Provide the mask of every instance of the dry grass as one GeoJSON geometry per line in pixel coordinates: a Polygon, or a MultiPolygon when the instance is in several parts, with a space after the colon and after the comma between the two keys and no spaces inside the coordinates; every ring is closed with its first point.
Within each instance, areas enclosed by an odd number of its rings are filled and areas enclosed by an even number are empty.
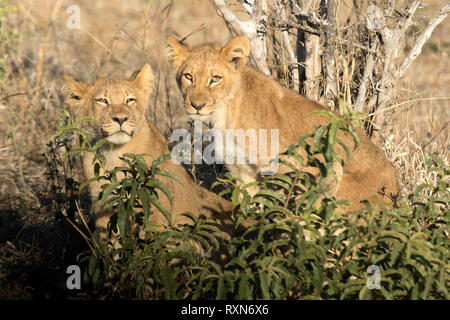
{"type": "MultiPolygon", "coordinates": [[[[216,41],[223,44],[231,37],[223,22],[215,13],[208,0],[144,1],[81,1],[19,0],[0,2],[4,6],[12,10],[1,23],[0,56],[5,68],[4,77],[0,77],[0,298],[29,298],[39,296],[50,298],[58,296],[71,297],[71,293],[64,290],[65,274],[63,267],[75,262],[75,256],[85,244],[74,232],[63,235],[61,225],[55,224],[54,215],[48,204],[49,192],[45,173],[46,169],[45,152],[64,110],[59,84],[61,75],[67,73],[78,79],[89,81],[105,76],[129,76],[145,62],[150,63],[157,74],[152,101],[149,106],[148,116],[167,136],[171,129],[187,125],[187,119],[181,107],[181,98],[164,56],[164,40],[167,33],[183,37],[205,22],[205,28],[188,39],[189,44],[216,41]],[[67,7],[76,3],[81,9],[81,30],[71,30],[66,27],[67,7]],[[46,286],[48,282],[61,284],[46,286]]],[[[448,163],[449,128],[450,44],[448,38],[450,23],[447,19],[436,31],[423,53],[417,60],[398,89],[398,106],[393,109],[391,134],[383,146],[388,156],[401,172],[401,183],[405,192],[409,192],[418,184],[428,179],[421,165],[426,154],[437,153],[448,163]]],[[[429,8],[422,13],[427,18],[447,1],[434,0],[429,8]]]]}
{"type": "MultiPolygon", "coordinates": [[[[448,164],[450,148],[450,90],[450,66],[449,62],[450,52],[450,41],[447,36],[450,31],[450,21],[448,17],[435,31],[430,39],[425,45],[422,53],[411,67],[398,87],[396,101],[392,116],[392,132],[385,146],[390,152],[391,160],[399,170],[401,174],[400,178],[404,192],[410,192],[419,184],[427,181],[428,177],[422,166],[424,157],[429,154],[437,154],[448,164]]],[[[419,31],[428,20],[446,4],[446,0],[437,0],[433,1],[426,1],[430,6],[421,12],[420,21],[416,27],[419,31]]]]}

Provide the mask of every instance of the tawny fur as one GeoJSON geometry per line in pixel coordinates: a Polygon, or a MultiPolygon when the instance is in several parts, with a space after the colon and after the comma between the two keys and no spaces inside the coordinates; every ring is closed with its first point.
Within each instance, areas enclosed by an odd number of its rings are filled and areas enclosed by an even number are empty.
{"type": "MultiPolygon", "coordinates": [[[[328,124],[330,119],[323,116],[311,116],[312,111],[329,110],[321,105],[285,88],[269,77],[246,65],[250,50],[249,41],[244,37],[237,37],[222,48],[216,46],[204,45],[191,48],[179,42],[174,37],[167,37],[169,58],[176,72],[177,81],[183,94],[185,110],[192,119],[210,123],[223,132],[227,129],[279,129],[279,152],[285,151],[292,144],[296,144],[299,138],[306,134],[313,133],[319,126],[328,124]],[[194,106],[202,106],[198,111],[194,106]]],[[[390,163],[381,150],[374,145],[361,129],[356,128],[360,141],[360,147],[353,152],[343,174],[342,168],[336,168],[338,179],[333,188],[333,194],[339,199],[345,198],[351,202],[351,210],[361,207],[360,201],[367,199],[376,204],[380,198],[396,197],[399,192],[396,169],[390,163]],[[379,195],[382,189],[389,197],[379,195]]],[[[258,179],[261,162],[257,166],[241,165],[226,165],[233,175],[243,178],[246,183],[258,179]]],[[[353,150],[354,145],[352,136],[341,132],[337,135],[349,147],[353,150]]],[[[336,148],[337,153],[344,157],[343,148],[336,148]]],[[[280,172],[287,171],[280,167],[280,172]]]]}
{"type": "MultiPolygon", "coordinates": [[[[99,139],[106,138],[113,143],[112,151],[108,144],[99,150],[106,157],[106,170],[126,164],[118,158],[126,153],[141,154],[147,154],[144,158],[149,165],[162,154],[170,154],[165,139],[153,124],[149,123],[144,115],[150,91],[152,76],[150,65],[145,65],[138,74],[130,79],[100,79],[92,84],[88,84],[76,81],[68,76],[64,76],[62,90],[67,96],[67,102],[76,116],[90,116],[99,121],[101,129],[90,128],[94,131],[94,139],[90,142],[93,146],[99,139]],[[117,119],[122,119],[123,123],[120,125],[117,119]]],[[[197,185],[183,168],[169,160],[162,163],[160,168],[176,175],[183,185],[173,179],[164,177],[158,177],[170,190],[173,198],[172,205],[162,192],[158,193],[161,204],[172,213],[172,222],[176,224],[189,222],[187,218],[180,214],[184,212],[190,212],[197,216],[224,219],[229,218],[229,213],[232,209],[232,204],[224,199],[219,199],[217,195],[197,185]]],[[[83,160],[84,174],[86,179],[94,177],[93,154],[87,154],[83,160]]],[[[97,228],[105,230],[111,213],[100,212],[97,207],[95,211],[97,228]]],[[[168,220],[158,211],[151,215],[150,220],[166,226],[168,220]]],[[[89,187],[92,200],[98,195],[101,189],[100,183],[90,183],[89,187]]]]}

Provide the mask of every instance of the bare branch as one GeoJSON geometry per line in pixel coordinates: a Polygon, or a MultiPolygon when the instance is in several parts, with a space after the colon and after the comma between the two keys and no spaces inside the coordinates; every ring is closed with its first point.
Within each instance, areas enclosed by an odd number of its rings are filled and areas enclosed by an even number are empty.
{"type": "Polygon", "coordinates": [[[267,0],[251,1],[247,1],[244,8],[250,13],[252,20],[250,21],[240,21],[227,6],[225,0],[210,0],[210,1],[216,9],[218,13],[236,34],[243,35],[249,39],[252,56],[259,70],[268,75],[270,75],[266,60],[267,56],[266,37],[265,27],[267,18],[267,0]]]}
{"type": "MultiPolygon", "coordinates": [[[[299,80],[299,71],[297,58],[293,51],[288,31],[284,29],[281,33],[282,36],[283,46],[288,54],[289,58],[289,69],[292,74],[293,80],[294,90],[298,92],[300,83],[299,80]]],[[[276,0],[273,1],[277,16],[281,17],[285,20],[287,20],[284,10],[281,9],[276,0]]]]}
{"type": "Polygon", "coordinates": [[[242,34],[244,33],[244,29],[249,29],[247,28],[252,26],[245,26],[241,25],[243,24],[233,13],[227,6],[225,2],[225,0],[211,0],[211,2],[216,8],[219,15],[224,19],[226,23],[230,25],[234,31],[238,34],[242,34]]]}
{"type": "Polygon", "coordinates": [[[336,79],[336,69],[334,53],[335,53],[335,42],[338,35],[337,24],[336,19],[337,9],[337,5],[336,0],[328,0],[327,7],[327,22],[325,38],[326,40],[326,45],[324,54],[325,62],[325,71],[326,81],[325,94],[325,98],[334,105],[335,101],[333,101],[337,98],[336,79]]]}
{"type": "Polygon", "coordinates": [[[254,1],[256,0],[244,0],[242,4],[242,5],[247,12],[248,14],[252,15],[252,6],[254,5],[254,1]]]}
{"type": "Polygon", "coordinates": [[[411,25],[413,21],[412,19],[413,19],[415,13],[420,6],[421,4],[421,0],[415,0],[409,7],[407,10],[405,15],[403,19],[400,21],[399,26],[403,32],[404,33],[411,25]]]}
{"type": "Polygon", "coordinates": [[[392,30],[385,26],[382,31],[383,40],[385,43],[385,58],[383,62],[383,70],[381,78],[376,87],[378,91],[377,100],[377,111],[374,117],[374,123],[382,128],[385,117],[385,113],[379,113],[385,106],[388,101],[392,98],[393,90],[395,84],[406,71],[411,64],[417,57],[420,53],[425,42],[431,35],[434,30],[443,20],[448,15],[450,3],[443,7],[439,14],[430,21],[427,27],[422,33],[409,53],[401,65],[396,64],[395,59],[398,56],[399,50],[403,47],[399,46],[400,41],[405,35],[406,29],[412,25],[412,20],[413,16],[421,4],[419,0],[415,0],[409,7],[404,17],[398,22],[397,27],[392,30]]]}
{"type": "Polygon", "coordinates": [[[304,69],[305,77],[305,93],[308,98],[318,101],[320,100],[320,95],[319,95],[321,72],[322,67],[321,62],[321,57],[320,38],[315,35],[306,33],[305,36],[305,45],[304,43],[305,50],[303,59],[305,67],[304,69]]]}
{"type": "Polygon", "coordinates": [[[317,15],[315,11],[311,11],[300,8],[297,3],[293,2],[294,7],[296,10],[294,14],[299,15],[304,17],[312,23],[323,27],[328,26],[329,22],[326,20],[320,19],[317,15]]]}
{"type": "Polygon", "coordinates": [[[364,109],[364,104],[366,100],[366,96],[368,84],[374,70],[375,62],[374,55],[370,51],[376,51],[378,46],[378,42],[375,42],[374,46],[369,52],[367,56],[366,64],[365,64],[363,77],[358,91],[358,95],[356,99],[355,106],[356,111],[360,112],[369,111],[364,109]]]}
{"type": "Polygon", "coordinates": [[[421,34],[410,51],[400,67],[398,71],[398,77],[401,78],[405,73],[414,60],[419,56],[422,51],[423,46],[430,37],[432,33],[435,29],[446,17],[450,12],[450,2],[445,5],[437,15],[430,21],[425,29],[421,34]]]}
{"type": "Polygon", "coordinates": [[[292,27],[311,34],[319,36],[321,35],[321,31],[318,29],[309,26],[305,24],[301,24],[291,21],[293,20],[287,19],[283,19],[278,16],[272,15],[271,14],[271,18],[280,23],[287,26],[292,27]]]}
{"type": "MultiPolygon", "coordinates": [[[[299,72],[300,80],[304,81],[304,93],[307,98],[318,101],[322,100],[320,95],[322,74],[321,58],[322,54],[320,44],[320,39],[319,35],[323,35],[322,27],[316,25],[314,30],[308,30],[308,28],[312,28],[313,25],[309,26],[305,20],[302,25],[294,23],[289,24],[291,21],[285,23],[298,29],[298,41],[300,41],[300,45],[297,49],[298,60],[300,61],[299,72]]],[[[294,5],[298,11],[310,12],[309,11],[320,4],[320,0],[299,0],[297,5],[295,2],[294,5]]],[[[294,14],[298,14],[295,11],[294,14]]]]}

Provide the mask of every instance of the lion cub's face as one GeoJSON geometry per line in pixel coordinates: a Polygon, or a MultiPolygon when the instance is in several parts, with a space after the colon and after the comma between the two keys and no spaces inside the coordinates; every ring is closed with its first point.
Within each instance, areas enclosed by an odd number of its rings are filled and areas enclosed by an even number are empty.
{"type": "Polygon", "coordinates": [[[150,91],[151,71],[149,65],[145,65],[138,74],[130,79],[102,79],[98,80],[91,85],[73,80],[68,76],[63,76],[63,90],[68,96],[68,103],[79,116],[90,116],[98,120],[100,127],[100,131],[96,136],[104,137],[113,144],[125,144],[138,132],[141,126],[146,124],[145,111],[150,91]]]}
{"type": "Polygon", "coordinates": [[[191,118],[201,120],[206,120],[214,111],[217,108],[228,100],[232,98],[239,83],[239,68],[245,63],[250,51],[249,41],[243,37],[237,37],[221,49],[213,46],[202,46],[190,48],[182,44],[172,37],[167,38],[169,53],[172,64],[177,71],[177,81],[181,89],[184,99],[184,106],[186,111],[191,118]]]}

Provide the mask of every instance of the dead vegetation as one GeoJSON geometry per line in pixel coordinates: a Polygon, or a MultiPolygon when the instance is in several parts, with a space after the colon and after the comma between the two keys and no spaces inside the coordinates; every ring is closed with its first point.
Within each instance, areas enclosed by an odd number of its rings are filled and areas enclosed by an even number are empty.
{"type": "MultiPolygon", "coordinates": [[[[61,190],[53,190],[48,168],[48,144],[51,140],[65,109],[60,91],[60,76],[65,73],[87,82],[105,76],[129,76],[146,61],[157,71],[153,95],[148,110],[148,117],[167,136],[173,128],[187,126],[187,118],[181,107],[181,98],[165,58],[165,36],[169,34],[182,38],[205,24],[185,41],[192,45],[204,42],[218,42],[223,45],[231,36],[225,23],[208,0],[134,1],[0,0],[0,273],[0,298],[11,299],[39,297],[54,298],[59,296],[74,297],[65,288],[65,267],[75,262],[75,255],[86,245],[73,229],[55,218],[56,206],[64,202],[64,198],[54,202],[53,195],[67,194],[66,178],[78,174],[77,166],[61,168],[61,190]],[[81,29],[69,29],[66,24],[69,15],[66,10],[72,4],[79,5],[81,12],[81,29]]],[[[450,30],[450,23],[448,19],[440,24],[424,47],[422,53],[393,88],[383,119],[385,130],[380,142],[388,157],[400,171],[400,181],[405,194],[430,178],[422,165],[427,154],[438,154],[445,162],[449,160],[450,120],[449,98],[450,76],[449,67],[450,43],[447,36],[450,30]]],[[[305,30],[320,16],[312,16],[303,22],[289,19],[291,12],[279,12],[276,20],[273,15],[266,18],[279,27],[268,30],[277,35],[267,48],[267,70],[284,84],[313,98],[320,99],[331,84],[339,87],[329,89],[343,93],[340,97],[350,105],[359,106],[368,112],[375,103],[354,93],[361,83],[352,83],[353,73],[371,62],[366,48],[338,41],[337,47],[348,53],[349,61],[342,60],[334,65],[334,74],[342,78],[337,84],[319,76],[321,62],[317,55],[301,64],[295,64],[296,55],[286,49],[285,42],[295,43],[295,36],[281,27],[289,21],[301,24],[305,30]],[[364,52],[364,60],[352,59],[364,52]],[[319,81],[325,90],[319,89],[319,81]]],[[[430,0],[427,8],[419,9],[407,37],[403,41],[405,50],[398,54],[403,55],[414,47],[414,36],[421,33],[435,14],[446,4],[446,0],[430,0]]],[[[354,12],[348,6],[353,1],[341,1],[342,14],[334,22],[346,30],[346,26],[361,24],[365,10],[354,12]]],[[[225,1],[235,15],[244,21],[249,18],[246,11],[237,1],[225,1]]],[[[319,43],[320,33],[305,32],[299,39],[306,43],[319,43]]],[[[368,98],[376,83],[372,83],[366,89],[368,98]]],[[[203,176],[211,176],[214,172],[210,168],[203,176]]],[[[368,52],[376,51],[375,43],[368,52]]],[[[274,1],[280,5],[287,1],[274,1]]],[[[78,293],[75,298],[86,297],[78,293]]]]}

